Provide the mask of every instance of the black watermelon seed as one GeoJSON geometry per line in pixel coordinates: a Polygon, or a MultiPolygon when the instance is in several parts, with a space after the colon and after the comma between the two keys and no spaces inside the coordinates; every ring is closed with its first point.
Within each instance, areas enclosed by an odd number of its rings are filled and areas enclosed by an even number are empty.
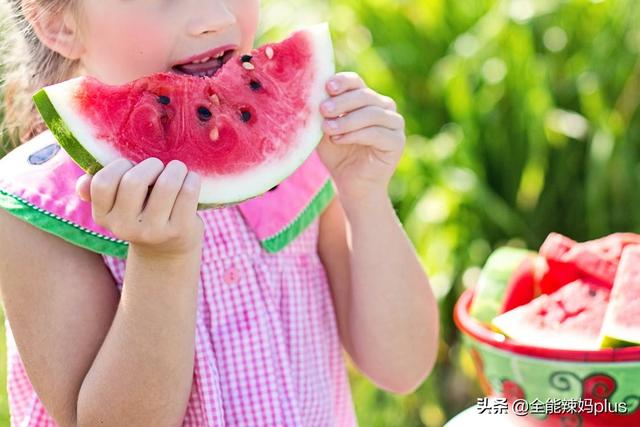
{"type": "Polygon", "coordinates": [[[251,89],[254,91],[257,91],[262,88],[262,86],[260,82],[256,80],[251,80],[249,84],[251,89]]]}
{"type": "Polygon", "coordinates": [[[203,106],[202,106],[197,109],[198,117],[203,121],[208,121],[212,116],[212,115],[211,111],[207,108],[203,106]]]}
{"type": "Polygon", "coordinates": [[[246,123],[247,122],[251,119],[251,113],[247,110],[240,110],[241,120],[246,123]]]}
{"type": "Polygon", "coordinates": [[[170,98],[162,95],[158,97],[158,102],[164,105],[169,105],[170,103],[170,98]]]}
{"type": "Polygon", "coordinates": [[[270,192],[276,190],[278,187],[278,185],[275,186],[268,190],[270,192]]]}
{"type": "Polygon", "coordinates": [[[241,56],[241,60],[244,64],[244,62],[250,62],[252,58],[252,55],[243,55],[241,56]]]}

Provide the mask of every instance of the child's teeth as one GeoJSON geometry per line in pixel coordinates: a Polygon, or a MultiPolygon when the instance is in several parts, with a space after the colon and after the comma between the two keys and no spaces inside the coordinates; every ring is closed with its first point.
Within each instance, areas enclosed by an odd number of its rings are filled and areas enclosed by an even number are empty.
{"type": "Polygon", "coordinates": [[[221,52],[219,52],[216,57],[216,59],[221,58],[224,54],[225,52],[223,51],[221,52]]]}

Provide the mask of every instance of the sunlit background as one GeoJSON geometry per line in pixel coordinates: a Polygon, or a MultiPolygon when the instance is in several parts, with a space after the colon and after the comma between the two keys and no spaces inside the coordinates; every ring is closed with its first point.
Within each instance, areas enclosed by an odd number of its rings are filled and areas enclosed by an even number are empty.
{"type": "MultiPolygon", "coordinates": [[[[398,396],[379,390],[350,366],[351,381],[359,424],[366,427],[419,426],[438,427],[474,402],[481,392],[474,381],[472,364],[461,348],[451,315],[454,302],[464,288],[473,285],[487,256],[495,248],[506,243],[537,249],[548,233],[556,230],[580,241],[617,231],[640,231],[639,105],[640,87],[640,3],[636,0],[332,0],[264,0],[262,41],[279,39],[298,26],[329,20],[334,39],[338,69],[358,71],[372,88],[395,98],[407,121],[408,145],[390,189],[397,212],[418,251],[440,302],[442,325],[439,363],[430,378],[411,396],[398,396]]],[[[8,424],[6,393],[0,396],[0,423],[8,424]]],[[[0,375],[5,379],[4,359],[0,361],[0,375]]]]}

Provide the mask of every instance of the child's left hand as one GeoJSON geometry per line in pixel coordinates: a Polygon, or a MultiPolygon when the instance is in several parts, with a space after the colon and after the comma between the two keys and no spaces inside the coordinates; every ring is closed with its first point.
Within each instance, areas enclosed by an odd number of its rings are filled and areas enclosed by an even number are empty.
{"type": "Polygon", "coordinates": [[[368,88],[360,76],[352,72],[337,73],[327,82],[326,89],[330,98],[321,104],[320,110],[325,119],[323,123],[324,136],[317,149],[319,156],[331,174],[343,201],[345,197],[349,200],[363,200],[387,197],[387,187],[402,153],[406,139],[404,131],[404,119],[396,110],[396,103],[391,99],[368,88]]]}

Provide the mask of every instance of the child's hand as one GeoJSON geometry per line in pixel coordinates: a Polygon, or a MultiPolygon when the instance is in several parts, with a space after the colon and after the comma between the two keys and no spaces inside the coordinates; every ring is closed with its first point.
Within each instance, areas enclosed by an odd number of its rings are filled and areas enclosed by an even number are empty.
{"type": "Polygon", "coordinates": [[[406,138],[404,132],[404,119],[396,110],[396,104],[391,98],[379,94],[367,87],[359,75],[351,72],[337,74],[327,82],[326,88],[330,98],[321,104],[320,111],[326,119],[323,124],[325,135],[318,148],[318,153],[331,174],[342,198],[357,200],[386,197],[388,184],[402,153],[406,138]]]}
{"type": "Polygon", "coordinates": [[[188,172],[186,165],[179,161],[171,161],[165,166],[158,158],[149,158],[134,166],[131,162],[125,159],[118,159],[108,164],[93,176],[84,175],[77,180],[76,188],[81,199],[92,202],[92,215],[97,224],[109,230],[120,239],[128,241],[140,253],[155,257],[181,255],[200,249],[204,228],[202,221],[196,213],[200,188],[200,177],[193,172],[188,172]]]}

